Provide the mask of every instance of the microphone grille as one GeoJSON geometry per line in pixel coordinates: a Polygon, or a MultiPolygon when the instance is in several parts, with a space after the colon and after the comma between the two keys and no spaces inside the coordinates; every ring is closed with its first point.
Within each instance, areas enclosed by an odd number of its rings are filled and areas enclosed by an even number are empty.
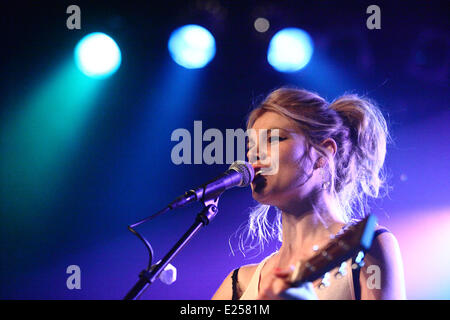
{"type": "Polygon", "coordinates": [[[238,161],[233,162],[229,168],[229,170],[234,170],[242,174],[242,178],[241,182],[239,186],[241,187],[245,187],[247,186],[253,181],[254,177],[254,170],[251,164],[245,161],[240,160],[236,160],[238,161]]]}

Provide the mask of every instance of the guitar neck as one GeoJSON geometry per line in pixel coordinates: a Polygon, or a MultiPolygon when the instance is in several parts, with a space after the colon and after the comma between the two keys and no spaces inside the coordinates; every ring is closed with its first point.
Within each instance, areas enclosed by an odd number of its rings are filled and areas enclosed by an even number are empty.
{"type": "Polygon", "coordinates": [[[290,280],[292,286],[297,286],[305,282],[312,282],[350,258],[356,256],[358,252],[362,251],[364,252],[370,249],[374,234],[376,223],[376,216],[370,215],[356,224],[349,227],[341,234],[337,236],[327,245],[306,262],[298,261],[290,280]]]}

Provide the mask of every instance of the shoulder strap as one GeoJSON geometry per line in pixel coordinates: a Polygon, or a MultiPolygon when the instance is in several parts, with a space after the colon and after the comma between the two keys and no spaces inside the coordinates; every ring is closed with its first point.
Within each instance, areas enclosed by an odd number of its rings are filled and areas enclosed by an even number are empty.
{"type": "Polygon", "coordinates": [[[389,232],[390,232],[387,228],[381,227],[379,229],[375,230],[374,234],[374,238],[375,238],[382,234],[382,233],[389,232]]]}
{"type": "Polygon", "coordinates": [[[238,280],[237,275],[238,277],[238,272],[240,268],[238,268],[234,270],[232,276],[232,300],[237,300],[239,299],[238,292],[237,284],[238,280]]]}
{"type": "MultiPolygon", "coordinates": [[[[353,285],[354,286],[355,298],[357,300],[361,300],[361,295],[360,276],[360,268],[355,268],[357,269],[352,269],[353,285]]],[[[382,227],[374,231],[374,238],[375,238],[382,234],[386,232],[391,232],[389,230],[383,227],[382,227]]],[[[352,260],[352,264],[355,263],[355,258],[357,257],[353,257],[352,260]]]]}

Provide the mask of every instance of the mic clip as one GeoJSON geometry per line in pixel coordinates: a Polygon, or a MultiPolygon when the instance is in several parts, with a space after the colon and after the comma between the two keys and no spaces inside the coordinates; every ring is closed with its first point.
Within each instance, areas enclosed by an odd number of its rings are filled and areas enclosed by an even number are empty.
{"type": "Polygon", "coordinates": [[[213,218],[214,220],[214,218],[218,212],[218,203],[219,197],[218,197],[214,199],[210,199],[206,201],[203,201],[204,207],[204,208],[197,216],[197,220],[203,223],[204,226],[208,225],[213,218]]]}

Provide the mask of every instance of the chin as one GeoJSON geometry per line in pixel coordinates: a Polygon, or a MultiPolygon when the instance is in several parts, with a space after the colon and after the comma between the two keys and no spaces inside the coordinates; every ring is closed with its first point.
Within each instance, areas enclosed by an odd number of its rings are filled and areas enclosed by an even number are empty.
{"type": "Polygon", "coordinates": [[[265,189],[256,191],[252,188],[252,195],[253,199],[254,199],[260,203],[266,205],[276,206],[277,205],[277,201],[275,201],[274,196],[269,190],[265,189]]]}
{"type": "Polygon", "coordinates": [[[269,205],[270,205],[269,202],[268,204],[264,196],[264,195],[259,194],[254,192],[252,192],[252,195],[253,199],[262,204],[269,205]]]}

